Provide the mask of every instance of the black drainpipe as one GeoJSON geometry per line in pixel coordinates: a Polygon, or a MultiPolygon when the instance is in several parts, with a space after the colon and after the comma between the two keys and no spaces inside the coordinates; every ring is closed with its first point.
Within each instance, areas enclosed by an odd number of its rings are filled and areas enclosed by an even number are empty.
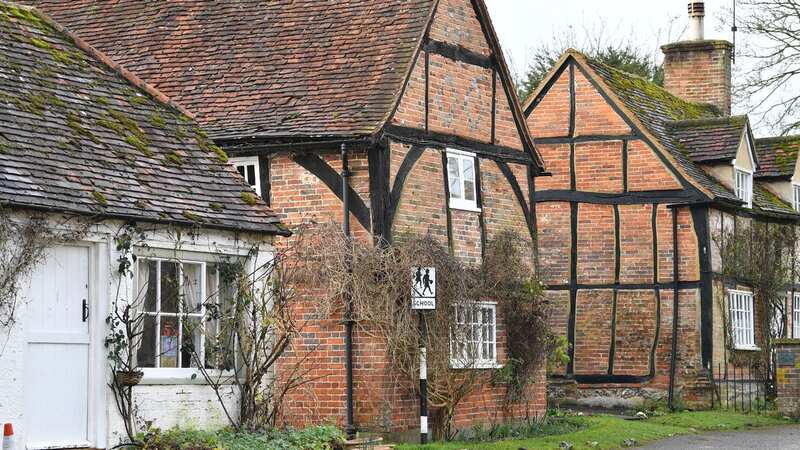
{"type": "Polygon", "coordinates": [[[672,207],[673,246],[673,307],[672,338],[668,398],[668,406],[670,410],[674,410],[674,392],[676,365],[677,339],[678,331],[679,305],[679,265],[678,236],[677,207],[672,207]]]}
{"type": "MultiPolygon", "coordinates": [[[[345,328],[345,354],[346,376],[346,427],[345,431],[348,439],[354,439],[356,434],[354,422],[353,379],[353,326],[354,322],[352,316],[353,310],[352,299],[350,294],[346,289],[344,298],[345,308],[344,318],[345,328]]],[[[342,143],[341,148],[342,180],[343,224],[343,232],[349,248],[351,234],[350,225],[349,184],[350,173],[346,144],[342,143]]],[[[348,274],[352,271],[351,262],[348,255],[346,261],[348,274]]]]}

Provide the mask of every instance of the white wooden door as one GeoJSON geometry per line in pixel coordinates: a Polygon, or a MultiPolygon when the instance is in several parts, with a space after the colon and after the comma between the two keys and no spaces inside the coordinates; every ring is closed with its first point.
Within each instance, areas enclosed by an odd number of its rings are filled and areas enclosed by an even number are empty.
{"type": "Polygon", "coordinates": [[[89,325],[89,247],[67,246],[50,249],[46,261],[40,265],[32,276],[27,298],[27,313],[25,320],[27,343],[25,354],[25,439],[27,449],[55,448],[89,446],[89,419],[88,415],[90,330],[89,325]]]}

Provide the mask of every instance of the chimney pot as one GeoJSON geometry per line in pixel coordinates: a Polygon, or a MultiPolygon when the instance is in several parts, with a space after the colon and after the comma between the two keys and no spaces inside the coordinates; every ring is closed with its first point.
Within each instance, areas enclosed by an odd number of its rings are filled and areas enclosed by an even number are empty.
{"type": "Polygon", "coordinates": [[[687,38],[691,41],[698,41],[704,39],[704,23],[705,11],[704,2],[690,2],[688,5],[689,21],[687,38]]]}

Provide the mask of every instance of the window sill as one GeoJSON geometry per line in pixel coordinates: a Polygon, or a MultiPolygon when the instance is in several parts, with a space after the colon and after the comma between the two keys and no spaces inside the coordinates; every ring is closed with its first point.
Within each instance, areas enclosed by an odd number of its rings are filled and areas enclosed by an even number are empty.
{"type": "MultiPolygon", "coordinates": [[[[169,368],[142,368],[144,375],[139,385],[206,385],[208,384],[200,371],[193,369],[169,368]]],[[[221,384],[234,384],[234,373],[229,371],[224,372],[217,370],[209,370],[208,374],[214,378],[220,377],[221,384]]]]}
{"type": "Polygon", "coordinates": [[[483,209],[476,207],[478,206],[474,206],[459,204],[450,203],[449,206],[450,209],[477,213],[481,213],[483,209]]]}
{"type": "Polygon", "coordinates": [[[450,368],[454,370],[480,370],[499,369],[503,367],[503,365],[496,362],[476,362],[475,364],[469,365],[451,361],[450,368]]]}
{"type": "Polygon", "coordinates": [[[734,346],[734,350],[737,351],[761,351],[761,348],[760,348],[756,346],[734,346]]]}

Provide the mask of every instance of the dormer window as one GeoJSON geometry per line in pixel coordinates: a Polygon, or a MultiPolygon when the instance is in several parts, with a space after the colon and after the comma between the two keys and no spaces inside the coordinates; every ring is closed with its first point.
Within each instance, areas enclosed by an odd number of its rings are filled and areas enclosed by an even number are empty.
{"type": "Polygon", "coordinates": [[[258,157],[243,157],[241,158],[230,158],[229,161],[243,177],[248,185],[253,189],[258,196],[262,196],[261,189],[259,164],[258,157]]]}
{"type": "Polygon", "coordinates": [[[736,168],[735,169],[735,191],[737,198],[744,202],[747,208],[752,208],[752,192],[753,188],[752,181],[752,173],[736,168]]]}
{"type": "Polygon", "coordinates": [[[800,212],[800,185],[796,184],[792,184],[793,196],[793,206],[795,210],[795,211],[800,212]]]}

